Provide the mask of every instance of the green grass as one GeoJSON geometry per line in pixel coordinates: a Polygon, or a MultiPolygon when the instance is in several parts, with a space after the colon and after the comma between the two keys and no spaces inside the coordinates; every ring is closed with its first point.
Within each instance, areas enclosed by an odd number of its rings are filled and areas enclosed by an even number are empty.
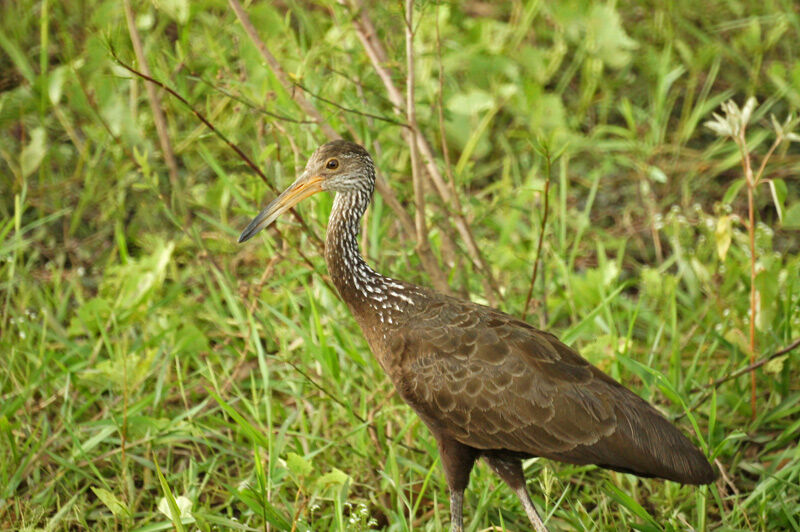
{"type": "MultiPolygon", "coordinates": [[[[162,105],[178,167],[177,182],[168,175],[144,86],[112,61],[111,48],[138,68],[119,1],[60,2],[3,2],[0,27],[0,528],[25,530],[312,529],[448,530],[448,493],[433,438],[393,390],[344,305],[324,281],[326,270],[318,245],[289,215],[247,246],[235,243],[240,230],[273,193],[183,105],[162,91],[162,105]],[[180,505],[192,506],[183,525],[176,515],[180,505]]],[[[564,2],[417,4],[417,120],[444,168],[436,105],[439,100],[438,19],[446,138],[454,181],[472,230],[503,296],[496,306],[516,316],[523,312],[541,225],[546,163],[536,147],[543,142],[560,155],[552,165],[549,215],[531,322],[555,332],[597,365],[659,407],[701,446],[725,474],[715,485],[697,488],[536,459],[525,465],[532,496],[553,530],[800,530],[800,374],[797,350],[758,370],[757,414],[751,418],[748,374],[725,382],[711,395],[698,388],[748,365],[749,258],[746,194],[733,194],[742,175],[736,146],[702,126],[726,99],[758,98],[747,139],[757,165],[773,140],[769,114],[782,118],[800,108],[800,18],[792,1],[721,0],[708,9],[684,0],[615,3],[611,8],[576,0],[564,2]]],[[[151,73],[181,94],[256,161],[277,188],[286,186],[323,137],[271,73],[225,1],[132,3],[151,73]]],[[[339,106],[308,96],[335,129],[366,144],[401,203],[413,215],[409,151],[401,139],[397,118],[355,32],[350,11],[326,0],[246,5],[261,37],[294,81],[339,106]]],[[[777,201],[765,185],[757,191],[757,358],[765,357],[800,337],[800,160],[796,144],[783,144],[767,164],[765,177],[777,180],[777,201]]],[[[364,251],[378,271],[430,286],[409,239],[384,199],[377,196],[364,225],[364,251]]],[[[430,192],[426,211],[432,248],[453,289],[485,302],[484,285],[454,228],[451,209],[430,192]]],[[[482,465],[475,469],[464,504],[468,530],[529,528],[517,498],[482,465]]],[[[404,42],[399,3],[369,8],[398,85],[404,87],[404,42]]],[[[321,194],[298,208],[314,234],[322,236],[332,200],[321,194]]]]}

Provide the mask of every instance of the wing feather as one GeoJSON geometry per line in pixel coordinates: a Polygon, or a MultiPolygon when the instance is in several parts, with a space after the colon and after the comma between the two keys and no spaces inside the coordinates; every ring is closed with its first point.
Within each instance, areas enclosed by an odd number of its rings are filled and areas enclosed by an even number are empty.
{"type": "Polygon", "coordinates": [[[443,435],[480,450],[502,450],[580,464],[594,463],[608,468],[691,483],[706,483],[714,478],[713,471],[705,458],[686,437],[645,401],[600,371],[555,337],[494,309],[438,295],[425,307],[417,300],[412,324],[395,327],[388,342],[391,374],[398,391],[439,438],[443,435]]]}

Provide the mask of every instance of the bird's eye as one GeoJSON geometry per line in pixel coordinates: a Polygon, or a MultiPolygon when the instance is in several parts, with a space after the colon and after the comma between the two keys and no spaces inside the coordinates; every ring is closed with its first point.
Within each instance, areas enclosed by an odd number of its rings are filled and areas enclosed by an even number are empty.
{"type": "Polygon", "coordinates": [[[336,169],[339,167],[339,161],[334,158],[330,158],[326,163],[326,168],[331,170],[336,169]]]}

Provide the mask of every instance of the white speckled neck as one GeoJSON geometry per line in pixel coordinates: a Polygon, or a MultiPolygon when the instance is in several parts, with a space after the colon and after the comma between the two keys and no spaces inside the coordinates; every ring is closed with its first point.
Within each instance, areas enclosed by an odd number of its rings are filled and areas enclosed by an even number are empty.
{"type": "Polygon", "coordinates": [[[326,235],[326,260],[331,274],[338,273],[335,277],[341,277],[356,286],[365,284],[378,277],[383,277],[368,266],[361,256],[357,240],[360,229],[360,220],[369,202],[370,198],[366,192],[356,191],[355,192],[337,193],[334,200],[326,235]]]}
{"type": "Polygon", "coordinates": [[[393,324],[392,311],[400,311],[402,306],[413,305],[413,299],[403,292],[407,289],[404,285],[373,270],[364,260],[360,253],[357,239],[359,232],[360,220],[371,198],[371,191],[351,191],[336,193],[327,230],[325,256],[329,271],[333,281],[343,298],[350,303],[355,301],[366,310],[375,312],[381,323],[393,324]]]}

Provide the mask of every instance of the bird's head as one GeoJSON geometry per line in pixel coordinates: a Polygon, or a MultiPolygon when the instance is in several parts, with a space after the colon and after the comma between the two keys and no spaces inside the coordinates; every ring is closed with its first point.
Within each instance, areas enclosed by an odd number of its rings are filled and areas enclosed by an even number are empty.
{"type": "Polygon", "coordinates": [[[371,156],[363,147],[355,143],[343,140],[335,140],[322,145],[310,157],[302,174],[291,185],[256,216],[239,236],[239,243],[244,242],[272,223],[283,213],[304,199],[318,192],[325,190],[344,193],[364,193],[367,197],[371,195],[375,182],[374,166],[371,156]]]}

